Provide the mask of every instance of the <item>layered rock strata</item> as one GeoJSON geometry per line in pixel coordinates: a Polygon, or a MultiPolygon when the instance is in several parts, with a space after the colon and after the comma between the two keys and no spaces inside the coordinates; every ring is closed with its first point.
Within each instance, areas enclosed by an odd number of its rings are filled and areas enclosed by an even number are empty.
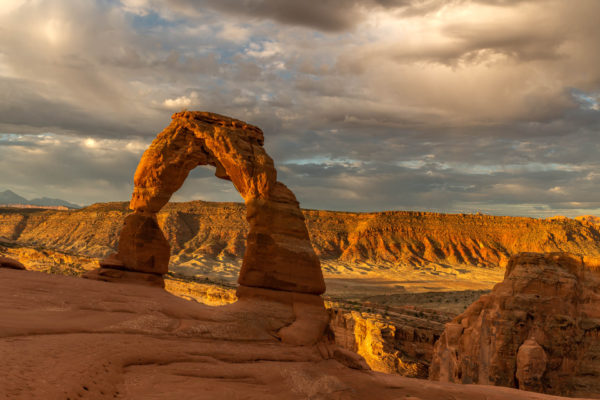
{"type": "Polygon", "coordinates": [[[438,381],[498,385],[559,395],[600,397],[600,276],[597,270],[597,263],[592,261],[585,264],[582,258],[562,253],[541,254],[537,253],[523,253],[511,258],[507,267],[504,282],[497,284],[489,295],[484,295],[462,314],[446,325],[444,332],[435,346],[430,378],[438,381]]]}
{"type": "Polygon", "coordinates": [[[134,177],[135,186],[130,205],[134,212],[127,217],[120,236],[118,253],[104,263],[104,267],[161,275],[167,273],[170,254],[170,246],[159,226],[156,215],[167,203],[174,192],[180,188],[191,170],[200,165],[211,165],[216,168],[215,175],[222,179],[230,180],[246,202],[246,216],[249,226],[243,263],[238,282],[244,286],[320,295],[326,290],[318,258],[311,245],[303,214],[293,193],[283,184],[277,181],[277,174],[273,162],[264,149],[264,138],[261,129],[244,122],[216,114],[204,112],[181,112],[173,115],[171,124],[160,133],[143,155],[134,177]]]}
{"type": "MultiPolygon", "coordinates": [[[[435,268],[443,272],[447,266],[463,269],[475,267],[490,268],[505,267],[510,256],[524,251],[545,252],[567,252],[584,256],[600,256],[600,226],[583,219],[544,219],[482,215],[425,213],[396,211],[392,212],[361,213],[303,210],[311,240],[325,273],[335,274],[366,262],[373,269],[391,270],[398,266],[410,266],[418,268],[435,268]]],[[[0,209],[0,241],[4,238],[13,240],[21,246],[38,247],[89,257],[104,257],[117,250],[123,219],[130,213],[126,203],[103,203],[79,210],[65,211],[0,209]]],[[[245,252],[248,224],[245,218],[246,210],[243,204],[195,201],[186,203],[168,203],[157,215],[157,221],[171,248],[171,265],[193,265],[199,263],[228,263],[235,266],[235,276],[245,252]]]]}
{"type": "Polygon", "coordinates": [[[432,356],[434,344],[439,337],[443,330],[443,323],[436,321],[440,317],[436,315],[417,316],[418,312],[411,313],[407,310],[399,310],[388,311],[386,315],[347,310],[340,308],[333,308],[329,310],[331,316],[330,327],[334,334],[336,344],[351,351],[355,352],[364,358],[369,367],[375,371],[417,378],[427,378],[429,366],[432,356]]]}

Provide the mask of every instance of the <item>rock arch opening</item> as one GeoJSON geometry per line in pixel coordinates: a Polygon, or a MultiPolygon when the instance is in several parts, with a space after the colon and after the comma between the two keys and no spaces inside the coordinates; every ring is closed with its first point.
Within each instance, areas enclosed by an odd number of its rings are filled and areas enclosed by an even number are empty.
{"type": "Polygon", "coordinates": [[[170,125],[161,132],[143,154],[134,176],[134,189],[130,205],[134,212],[126,218],[120,237],[118,252],[102,262],[100,267],[147,274],[162,281],[162,275],[169,271],[170,247],[157,222],[156,216],[159,210],[167,204],[173,194],[182,186],[190,171],[201,165],[213,165],[218,178],[230,180],[245,201],[249,228],[242,266],[238,279],[240,286],[319,295],[326,291],[319,260],[311,245],[307,228],[299,204],[291,190],[277,180],[277,174],[272,160],[263,147],[264,139],[263,133],[259,128],[241,121],[213,113],[187,111],[174,114],[170,125]]]}

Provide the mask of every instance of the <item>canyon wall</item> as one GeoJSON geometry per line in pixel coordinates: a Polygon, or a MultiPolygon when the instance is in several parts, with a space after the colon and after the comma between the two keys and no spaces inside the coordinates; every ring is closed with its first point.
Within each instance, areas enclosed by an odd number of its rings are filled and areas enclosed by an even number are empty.
{"type": "Polygon", "coordinates": [[[435,341],[439,338],[444,326],[439,320],[440,316],[434,315],[426,315],[422,312],[393,312],[389,315],[376,314],[346,309],[337,304],[328,310],[331,316],[330,327],[334,334],[336,344],[362,356],[372,370],[380,372],[418,378],[427,378],[435,341]]]}
{"type": "Polygon", "coordinates": [[[435,347],[429,378],[434,380],[470,384],[484,384],[510,387],[558,395],[598,398],[600,391],[600,275],[597,262],[584,262],[582,258],[562,253],[523,253],[512,257],[507,267],[504,281],[496,285],[490,294],[482,296],[464,312],[447,325],[435,347]]]}
{"type": "MultiPolygon", "coordinates": [[[[328,268],[327,262],[352,263],[368,263],[391,268],[395,265],[420,267],[432,265],[494,268],[505,266],[510,256],[524,251],[545,252],[569,252],[576,255],[600,256],[600,230],[593,219],[584,218],[580,220],[563,218],[542,219],[461,214],[444,214],[400,211],[372,213],[361,213],[303,210],[313,247],[324,264],[324,272],[336,272],[328,268]]],[[[41,247],[91,257],[103,257],[116,250],[119,235],[123,221],[129,212],[127,203],[106,203],[69,211],[0,209],[0,237],[28,247],[41,247]]],[[[158,215],[158,222],[172,248],[172,265],[199,258],[217,261],[241,262],[245,249],[245,242],[248,229],[244,205],[236,203],[216,203],[196,201],[185,203],[168,203],[158,215]]]]}

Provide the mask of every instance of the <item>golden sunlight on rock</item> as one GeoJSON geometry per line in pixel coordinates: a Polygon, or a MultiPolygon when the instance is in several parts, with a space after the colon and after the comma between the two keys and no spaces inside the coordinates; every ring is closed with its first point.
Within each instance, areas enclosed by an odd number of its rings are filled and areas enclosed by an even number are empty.
{"type": "Polygon", "coordinates": [[[435,348],[430,375],[431,379],[448,382],[473,383],[513,387],[558,395],[580,397],[591,396],[600,392],[600,275],[597,269],[587,267],[582,258],[563,253],[523,253],[512,257],[507,267],[504,281],[498,284],[491,293],[482,297],[447,325],[435,348]]]}

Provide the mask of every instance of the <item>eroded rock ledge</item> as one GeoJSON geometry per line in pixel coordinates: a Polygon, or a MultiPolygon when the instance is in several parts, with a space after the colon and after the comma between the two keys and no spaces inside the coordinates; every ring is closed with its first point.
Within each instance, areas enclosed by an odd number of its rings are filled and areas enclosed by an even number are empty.
{"type": "Polygon", "coordinates": [[[430,378],[439,381],[498,385],[560,395],[587,396],[600,394],[600,275],[597,270],[597,262],[563,253],[522,253],[511,258],[507,267],[504,281],[496,285],[491,293],[483,296],[449,324],[435,346],[430,378]]]}
{"type": "Polygon", "coordinates": [[[15,269],[20,270],[24,270],[26,269],[24,265],[20,262],[14,259],[2,256],[0,256],[0,268],[15,269]]]}

